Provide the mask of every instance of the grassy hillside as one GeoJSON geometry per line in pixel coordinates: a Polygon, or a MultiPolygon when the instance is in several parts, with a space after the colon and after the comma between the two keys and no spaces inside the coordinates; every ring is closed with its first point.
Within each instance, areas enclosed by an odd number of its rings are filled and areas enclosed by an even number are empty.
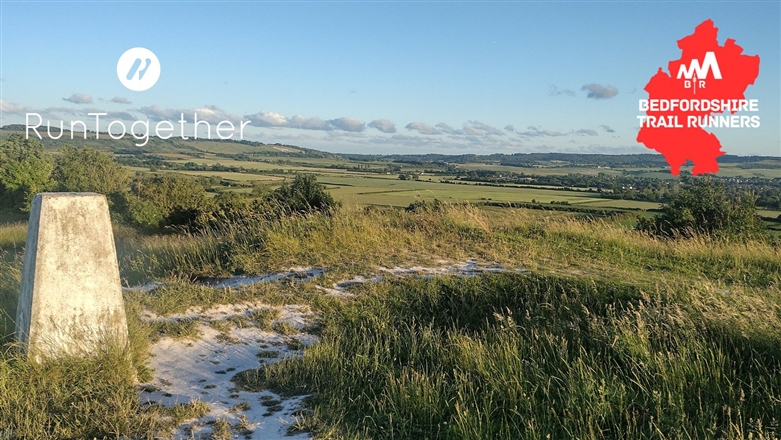
{"type": "MultiPolygon", "coordinates": [[[[682,437],[773,438],[780,408],[781,380],[775,372],[781,365],[781,257],[777,243],[712,241],[706,239],[656,241],[623,226],[621,219],[591,221],[576,214],[452,205],[423,211],[343,209],[335,215],[230,224],[205,234],[148,236],[120,227],[116,232],[122,277],[130,284],[147,279],[189,280],[238,273],[263,273],[300,265],[327,268],[326,276],[294,287],[281,282],[233,296],[179,281],[176,289],[127,297],[131,315],[162,302],[181,306],[246,299],[255,295],[288,295],[284,301],[309,304],[323,316],[323,342],[307,350],[302,359],[285,361],[267,369],[244,372],[236,379],[245,388],[268,386],[287,393],[313,393],[309,408],[297,426],[333,438],[562,438],[678,438],[682,437]],[[381,266],[433,264],[438,260],[461,261],[470,258],[493,262],[506,268],[532,270],[531,275],[485,275],[479,278],[379,283],[355,290],[357,297],[333,301],[316,287],[359,274],[370,276],[381,266]]],[[[72,364],[58,364],[43,371],[8,354],[0,360],[0,408],[18,408],[12,415],[0,413],[0,423],[19,425],[19,413],[40,420],[39,428],[56,419],[74,435],[107,436],[135,432],[135,420],[171,420],[125,399],[120,406],[94,407],[109,428],[76,429],[83,419],[68,410],[69,405],[94,405],[128,386],[123,380],[73,396],[72,364]],[[44,407],[19,397],[27,382],[43,376],[50,378],[38,398],[51,403],[44,407]]],[[[23,227],[6,225],[0,235],[5,255],[1,293],[5,310],[13,310],[12,297],[17,290],[23,227]]],[[[78,367],[85,376],[106,368],[102,360],[78,367]]],[[[131,329],[140,345],[150,330],[140,326],[131,329]]]]}
{"type": "MultiPolygon", "coordinates": [[[[628,196],[665,194],[664,179],[635,179],[640,173],[661,173],[653,162],[615,163],[604,169],[564,156],[548,163],[509,164],[496,157],[346,157],[291,147],[218,142],[154,143],[155,152],[127,151],[112,143],[116,159],[139,176],[170,173],[204,177],[211,195],[223,192],[263,193],[303,171],[313,173],[343,205],[327,213],[226,216],[202,229],[134,229],[118,221],[114,233],[123,284],[131,286],[154,280],[162,284],[150,291],[130,291],[125,294],[131,344],[127,349],[111,348],[92,357],[37,364],[19,355],[11,339],[27,228],[24,213],[3,213],[0,222],[0,333],[5,342],[0,353],[0,438],[166,438],[179,424],[208,412],[198,400],[170,406],[140,404],[136,379],[149,380],[149,345],[163,335],[181,333],[196,338],[193,321],[158,324],[142,317],[171,315],[198,306],[256,303],[305,305],[317,314],[320,343],[304,349],[303,356],[235,373],[235,386],[251,392],[269,388],[283,395],[309,395],[291,431],[306,430],[321,438],[369,439],[582,438],[776,438],[781,411],[781,247],[778,235],[726,238],[657,239],[635,230],[636,214],[647,215],[660,204],[646,200],[613,198],[623,191],[628,196]],[[323,275],[301,283],[286,279],[240,289],[215,287],[203,281],[222,277],[286,272],[293,267],[323,268],[323,275]],[[501,272],[469,277],[403,278],[391,273],[464,261],[482,261],[501,272]],[[329,295],[330,286],[359,277],[379,281],[351,287],[347,295],[329,295]],[[601,185],[614,177],[616,184],[610,189],[601,185]]],[[[723,162],[725,169],[756,175],[775,170],[774,160],[755,158],[723,162]]],[[[771,179],[724,178],[736,188],[764,188],[771,179]]],[[[241,432],[223,424],[225,434],[241,432]]]]}

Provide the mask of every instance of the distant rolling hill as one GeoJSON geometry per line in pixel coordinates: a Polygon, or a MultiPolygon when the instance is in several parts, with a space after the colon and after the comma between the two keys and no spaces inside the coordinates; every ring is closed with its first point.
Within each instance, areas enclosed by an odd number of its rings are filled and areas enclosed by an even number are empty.
{"type": "MultiPolygon", "coordinates": [[[[563,153],[528,153],[476,155],[472,154],[456,155],[434,154],[403,155],[371,154],[348,154],[332,153],[285,144],[266,144],[261,142],[228,140],[184,140],[176,136],[166,140],[151,136],[147,144],[141,147],[135,144],[140,141],[127,134],[123,139],[111,139],[106,132],[99,133],[99,140],[94,132],[87,132],[87,140],[82,132],[74,132],[72,140],[70,130],[64,130],[62,137],[56,141],[45,136],[41,141],[47,149],[57,149],[65,145],[84,146],[121,154],[165,153],[197,156],[208,154],[338,159],[359,162],[373,161],[392,162],[423,165],[432,163],[449,164],[481,163],[523,167],[530,167],[540,164],[568,164],[581,167],[585,166],[622,167],[630,166],[639,167],[668,167],[663,156],[655,153],[618,155],[563,153]]],[[[781,157],[724,155],[718,158],[718,162],[724,164],[761,164],[762,168],[781,169],[781,157]]],[[[24,133],[25,126],[21,124],[13,124],[0,127],[0,139],[5,139],[12,133],[24,133]]]]}

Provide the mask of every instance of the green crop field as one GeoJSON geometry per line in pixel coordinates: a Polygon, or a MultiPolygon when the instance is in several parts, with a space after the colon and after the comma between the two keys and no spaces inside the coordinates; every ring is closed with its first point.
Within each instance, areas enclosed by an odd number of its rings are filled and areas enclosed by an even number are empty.
{"type": "MultiPolygon", "coordinates": [[[[423,173],[424,166],[401,166],[401,171],[417,175],[417,180],[400,180],[397,172],[379,172],[357,171],[358,166],[380,169],[388,163],[380,161],[357,162],[339,158],[315,158],[260,156],[251,161],[219,157],[212,153],[203,153],[201,158],[172,153],[162,155],[170,159],[170,163],[181,166],[189,163],[208,167],[216,165],[262,171],[262,174],[243,172],[200,170],[175,170],[157,169],[156,172],[173,173],[204,177],[214,177],[240,185],[265,184],[269,185],[280,184],[291,177],[291,173],[314,173],[320,182],[326,185],[336,198],[349,205],[405,206],[417,200],[429,200],[438,199],[453,202],[478,202],[482,201],[536,203],[566,202],[570,204],[599,208],[634,209],[646,210],[659,208],[660,203],[637,200],[604,199],[584,188],[566,189],[552,185],[538,185],[506,184],[502,186],[488,186],[473,182],[462,182],[458,184],[447,184],[440,181],[453,181],[453,175],[423,173]],[[344,168],[322,168],[333,165],[344,168]]],[[[476,163],[458,164],[458,170],[487,170],[501,172],[516,172],[535,173],[546,176],[566,176],[570,174],[596,175],[600,173],[617,176],[627,173],[637,177],[662,179],[668,181],[673,179],[669,172],[634,168],[615,169],[553,166],[549,167],[525,168],[476,163]]],[[[778,171],[769,169],[747,169],[724,166],[724,176],[768,176],[778,171]]],[[[766,217],[775,217],[779,214],[774,210],[761,210],[760,214],[766,217]]],[[[140,167],[128,167],[130,171],[147,173],[151,170],[140,167]]]]}
{"type": "MultiPolygon", "coordinates": [[[[573,175],[654,180],[661,182],[676,182],[665,166],[637,165],[624,161],[614,165],[609,158],[602,164],[573,164],[566,160],[534,161],[523,166],[508,165],[494,159],[482,160],[476,155],[471,163],[462,161],[449,163],[446,158],[429,161],[417,157],[343,156],[289,146],[195,140],[176,140],[164,141],[152,138],[145,148],[134,147],[128,138],[118,141],[95,140],[92,133],[88,139],[47,140],[44,144],[53,151],[68,143],[122,152],[121,157],[143,161],[158,160],[145,167],[132,162],[125,167],[133,173],[148,174],[169,173],[220,180],[214,190],[247,193],[253,185],[270,185],[271,189],[291,179],[295,173],[312,173],[329,188],[335,198],[350,206],[372,205],[402,207],[416,201],[429,201],[436,199],[451,202],[565,203],[574,206],[605,209],[656,210],[661,204],[654,200],[627,200],[600,197],[595,186],[579,188],[546,182],[507,181],[490,187],[474,181],[458,181],[460,175],[471,172],[492,173],[492,177],[503,179],[522,174],[541,178],[568,178],[573,175]],[[409,180],[399,180],[399,174],[404,174],[409,180]],[[462,184],[446,184],[441,181],[457,182],[462,184]]],[[[724,178],[758,178],[771,179],[781,177],[781,161],[773,158],[759,158],[751,164],[724,162],[718,175],[724,178]]],[[[781,209],[760,208],[759,214],[767,218],[777,218],[781,209]]],[[[0,130],[0,139],[8,136],[8,131],[0,130]]],[[[692,168],[684,166],[684,172],[692,168]]]]}

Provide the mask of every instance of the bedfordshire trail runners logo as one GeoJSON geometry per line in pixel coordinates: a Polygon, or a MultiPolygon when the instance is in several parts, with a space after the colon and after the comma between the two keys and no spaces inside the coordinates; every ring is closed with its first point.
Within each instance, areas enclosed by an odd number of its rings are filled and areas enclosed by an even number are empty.
{"type": "Polygon", "coordinates": [[[118,60],[116,69],[118,78],[123,85],[127,88],[134,91],[144,91],[150,89],[158,81],[161,70],[160,63],[156,55],[148,49],[140,47],[135,47],[124,52],[118,60]]]}
{"type": "Polygon", "coordinates": [[[717,158],[726,153],[721,150],[721,143],[715,135],[708,132],[705,128],[759,128],[759,99],[746,100],[744,94],[748,86],[753,84],[759,73],[759,55],[750,56],[742,54],[743,50],[733,39],[727,39],[723,47],[718,44],[718,30],[710,18],[697,26],[693,34],[678,40],[678,46],[682,51],[681,59],[668,62],[669,75],[660,68],[644,88],[650,98],[639,100],[639,111],[646,113],[638,117],[640,125],[637,141],[662,154],[670,166],[671,173],[676,176],[680,173],[680,167],[690,159],[694,165],[692,171],[694,175],[718,172],[717,158]]]}
{"type": "Polygon", "coordinates": [[[713,79],[718,80],[722,79],[721,73],[714,52],[706,52],[703,63],[701,66],[698,59],[691,60],[688,70],[685,64],[681,64],[679,68],[677,79],[685,78],[684,84],[684,88],[692,88],[695,94],[698,87],[702,88],[706,88],[706,79],[710,71],[712,71],[713,79]]]}

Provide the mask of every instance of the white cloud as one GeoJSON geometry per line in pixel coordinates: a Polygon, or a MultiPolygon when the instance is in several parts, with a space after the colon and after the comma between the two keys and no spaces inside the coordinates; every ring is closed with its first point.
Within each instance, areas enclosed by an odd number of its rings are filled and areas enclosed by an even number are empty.
{"type": "Polygon", "coordinates": [[[543,130],[541,127],[529,126],[526,131],[522,132],[517,132],[517,134],[527,137],[544,137],[542,136],[553,137],[565,136],[571,133],[554,130],[543,130]]]}
{"type": "Polygon", "coordinates": [[[598,132],[593,129],[582,129],[565,131],[557,130],[547,130],[537,126],[529,126],[526,131],[520,132],[513,129],[519,136],[532,138],[539,137],[559,137],[571,135],[588,136],[597,136],[598,132]]]}
{"type": "Polygon", "coordinates": [[[448,134],[463,134],[463,132],[459,132],[461,131],[455,129],[446,123],[441,122],[437,124],[436,123],[436,128],[438,128],[442,132],[448,134]]]}
{"type": "Polygon", "coordinates": [[[21,104],[9,102],[4,100],[0,100],[0,109],[4,113],[22,115],[26,113],[35,112],[32,108],[25,106],[21,104]]]}
{"type": "MultiPolygon", "coordinates": [[[[89,116],[88,113],[105,113],[105,115],[101,115],[100,119],[104,121],[108,119],[116,119],[128,121],[136,121],[137,117],[127,112],[117,112],[94,108],[80,108],[78,109],[66,107],[51,107],[40,109],[33,108],[20,104],[0,100],[0,109],[4,114],[24,116],[28,113],[35,113],[40,115],[44,122],[47,120],[53,120],[61,119],[68,116],[77,116],[82,120],[94,120],[94,116],[89,116]]],[[[37,121],[37,118],[31,121],[37,121]]]]}
{"type": "Polygon", "coordinates": [[[93,103],[93,99],[90,95],[84,94],[76,93],[71,95],[71,97],[67,98],[61,98],[65,101],[77,104],[89,104],[93,103]]]}
{"type": "Polygon", "coordinates": [[[129,100],[123,97],[116,96],[110,100],[108,101],[115,103],[121,104],[125,104],[129,105],[133,103],[129,101],[129,100]]]}
{"type": "Polygon", "coordinates": [[[243,116],[250,121],[250,125],[258,127],[272,127],[329,131],[333,129],[352,132],[360,132],[364,130],[366,126],[363,122],[355,118],[349,117],[342,117],[326,121],[318,117],[307,117],[297,114],[289,118],[279,113],[271,112],[260,112],[253,114],[243,116]]]}
{"type": "Polygon", "coordinates": [[[468,124],[464,124],[466,133],[466,127],[468,126],[474,129],[482,131],[485,135],[493,135],[502,136],[506,134],[499,129],[483,123],[479,121],[474,121],[474,120],[467,123],[468,124]]]}
{"type": "Polygon", "coordinates": [[[441,134],[438,130],[425,123],[421,122],[411,122],[405,126],[406,129],[411,131],[413,130],[417,131],[422,134],[426,135],[430,135],[441,134]]]}
{"type": "Polygon", "coordinates": [[[619,91],[614,87],[608,84],[607,86],[594,83],[590,83],[592,84],[587,84],[582,87],[581,90],[588,90],[587,98],[600,99],[608,99],[613,97],[617,95],[619,91]]]}
{"type": "Polygon", "coordinates": [[[550,84],[549,87],[549,95],[554,96],[565,95],[570,97],[574,97],[576,95],[575,91],[568,89],[559,89],[556,85],[550,84]]]}
{"type": "Polygon", "coordinates": [[[260,112],[250,115],[245,115],[245,118],[251,121],[251,125],[259,127],[283,127],[288,126],[289,120],[284,116],[278,113],[272,112],[260,112]]]}
{"type": "Polygon", "coordinates": [[[361,121],[355,118],[351,117],[340,117],[340,118],[329,120],[327,121],[329,125],[335,129],[340,130],[351,132],[361,132],[365,129],[366,125],[361,121]]]}
{"type": "Polygon", "coordinates": [[[183,115],[185,121],[192,123],[196,114],[199,121],[204,121],[215,124],[225,120],[234,121],[242,120],[239,116],[226,112],[216,105],[207,105],[201,108],[179,109],[162,108],[156,105],[152,106],[147,106],[134,110],[143,114],[152,121],[160,121],[165,120],[176,121],[180,120],[183,115]]]}
{"type": "Polygon", "coordinates": [[[465,135],[472,136],[478,136],[482,134],[482,131],[470,126],[464,126],[463,130],[462,130],[465,135]]]}
{"type": "Polygon", "coordinates": [[[289,128],[297,128],[311,130],[322,130],[327,131],[331,129],[331,127],[328,122],[318,117],[310,117],[308,118],[301,115],[295,115],[290,119],[289,128]]]}
{"type": "Polygon", "coordinates": [[[389,120],[385,119],[379,119],[371,121],[368,125],[368,127],[374,128],[384,133],[395,133],[396,131],[395,123],[389,120]]]}

